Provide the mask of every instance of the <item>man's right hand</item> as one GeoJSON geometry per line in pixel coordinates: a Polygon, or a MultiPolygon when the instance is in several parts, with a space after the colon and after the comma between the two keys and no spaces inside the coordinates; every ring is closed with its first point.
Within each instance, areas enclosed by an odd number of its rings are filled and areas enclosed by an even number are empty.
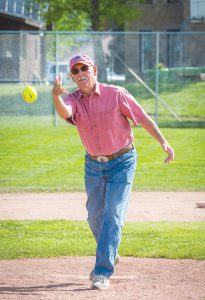
{"type": "Polygon", "coordinates": [[[62,81],[62,73],[60,73],[60,74],[56,76],[53,89],[52,91],[53,97],[57,96],[57,97],[63,94],[67,94],[68,92],[64,86],[63,88],[62,81]]]}
{"type": "Polygon", "coordinates": [[[70,105],[66,105],[61,97],[61,94],[68,94],[68,92],[65,87],[62,86],[62,74],[59,74],[56,78],[54,84],[54,86],[52,92],[54,103],[56,109],[58,113],[61,118],[66,119],[70,118],[72,115],[72,108],[70,105]]]}

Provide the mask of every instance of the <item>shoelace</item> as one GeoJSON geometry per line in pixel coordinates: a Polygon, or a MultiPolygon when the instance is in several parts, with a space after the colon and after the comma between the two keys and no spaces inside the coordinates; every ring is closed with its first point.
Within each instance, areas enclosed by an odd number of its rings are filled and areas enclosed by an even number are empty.
{"type": "Polygon", "coordinates": [[[95,275],[94,282],[99,281],[103,282],[104,283],[105,282],[107,278],[105,276],[101,275],[95,275]]]}

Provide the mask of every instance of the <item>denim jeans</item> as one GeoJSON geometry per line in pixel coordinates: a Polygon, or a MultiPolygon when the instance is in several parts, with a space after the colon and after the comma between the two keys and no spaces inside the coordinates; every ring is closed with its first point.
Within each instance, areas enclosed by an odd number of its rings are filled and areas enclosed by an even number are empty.
{"type": "Polygon", "coordinates": [[[131,192],[134,175],[136,168],[137,155],[135,149],[134,149],[108,162],[99,162],[91,159],[87,153],[85,156],[85,184],[87,196],[86,206],[88,213],[88,222],[97,243],[95,268],[93,270],[96,275],[103,275],[107,277],[110,277],[114,271],[114,264],[120,243],[126,210],[131,192]]]}

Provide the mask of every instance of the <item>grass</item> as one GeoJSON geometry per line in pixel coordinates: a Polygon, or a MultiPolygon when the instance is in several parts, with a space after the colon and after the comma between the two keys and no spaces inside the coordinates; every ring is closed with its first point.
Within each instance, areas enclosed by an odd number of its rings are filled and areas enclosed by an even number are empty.
{"type": "MultiPolygon", "coordinates": [[[[51,86],[36,86],[40,98],[32,105],[25,104],[21,98],[22,85],[1,84],[0,103],[1,112],[0,127],[0,140],[1,144],[0,153],[0,191],[4,192],[25,191],[84,191],[84,150],[75,128],[67,126],[65,122],[55,119],[53,106],[51,98],[51,86]],[[53,125],[56,120],[58,124],[57,129],[53,125]]],[[[188,191],[203,191],[205,187],[205,160],[204,156],[205,148],[205,107],[204,94],[205,82],[188,83],[183,84],[178,81],[173,83],[164,82],[160,87],[160,96],[182,117],[182,122],[178,122],[171,117],[163,105],[159,105],[159,124],[164,134],[175,149],[177,160],[169,167],[164,166],[162,162],[165,156],[157,142],[152,138],[141,128],[133,128],[135,139],[135,144],[138,151],[138,167],[134,181],[133,190],[188,191]]],[[[139,101],[148,113],[154,116],[155,106],[155,101],[141,85],[134,83],[125,84],[125,86],[139,101]]]]}
{"type": "MultiPolygon", "coordinates": [[[[205,127],[205,105],[204,94],[205,82],[199,82],[183,84],[176,81],[174,84],[166,83],[160,85],[159,90],[160,98],[181,117],[181,122],[174,120],[169,113],[166,107],[159,101],[158,108],[159,115],[158,118],[159,125],[165,127],[187,127],[191,128],[196,127],[205,127]]],[[[139,85],[130,84],[126,84],[125,87],[129,92],[133,94],[147,112],[154,117],[156,108],[156,101],[154,97],[150,97],[149,92],[145,91],[144,88],[139,85]]],[[[155,88],[153,85],[153,91],[155,88]]]]}
{"type": "MultiPolygon", "coordinates": [[[[69,126],[60,126],[56,128],[48,126],[37,126],[17,127],[12,128],[2,126],[0,129],[1,145],[0,152],[0,165],[1,169],[0,178],[0,191],[4,192],[25,191],[80,191],[84,190],[84,156],[85,152],[77,133],[76,128],[69,126]]],[[[204,172],[205,166],[205,159],[204,155],[205,145],[205,129],[163,129],[162,131],[174,147],[176,154],[176,160],[171,166],[166,166],[162,163],[166,155],[156,141],[152,138],[141,128],[134,128],[135,143],[138,153],[138,166],[134,181],[133,190],[144,190],[179,191],[183,190],[190,191],[200,191],[204,190],[205,184],[204,172]]]]}
{"type": "MultiPolygon", "coordinates": [[[[67,221],[61,220],[57,221],[0,221],[0,259],[7,259],[39,257],[70,256],[80,256],[95,255],[95,242],[87,223],[83,221],[67,221]]],[[[122,241],[119,252],[123,256],[166,258],[177,259],[175,258],[200,259],[205,259],[205,251],[204,247],[205,241],[205,222],[139,222],[137,223],[126,223],[124,228],[122,241]]]]}
{"type": "MultiPolygon", "coordinates": [[[[160,126],[167,127],[205,127],[205,107],[204,94],[205,82],[182,82],[179,80],[173,80],[171,81],[166,81],[160,82],[159,91],[160,96],[180,117],[182,121],[180,122],[175,120],[165,106],[159,101],[159,117],[158,119],[160,126]]],[[[27,105],[22,101],[21,93],[24,85],[18,84],[0,84],[0,109],[1,115],[13,116],[32,115],[37,115],[41,116],[54,114],[54,109],[51,97],[52,86],[40,85],[35,86],[38,93],[38,101],[31,105],[27,105]]],[[[123,86],[135,97],[148,113],[154,117],[156,109],[156,100],[140,83],[122,83],[116,82],[116,84],[123,86]]],[[[73,91],[76,87],[73,85],[67,86],[69,91],[73,91]]],[[[154,81],[147,83],[155,90],[154,81]]]]}
{"type": "MultiPolygon", "coordinates": [[[[22,86],[1,85],[0,105],[1,109],[0,132],[0,169],[0,192],[45,191],[84,191],[84,150],[75,128],[60,121],[57,128],[51,126],[55,121],[51,99],[51,87],[38,87],[39,99],[33,106],[26,105],[21,98],[22,86]]],[[[159,122],[160,126],[178,127],[182,128],[162,128],[162,131],[175,149],[176,159],[174,163],[168,167],[163,165],[165,155],[156,141],[151,138],[142,128],[133,128],[135,139],[135,144],[138,151],[138,166],[133,185],[133,190],[142,191],[152,190],[161,191],[204,191],[205,185],[204,171],[205,167],[205,129],[192,127],[205,127],[204,87],[205,83],[201,82],[184,86],[177,83],[173,85],[165,84],[160,89],[160,96],[181,116],[183,121],[179,123],[171,118],[164,107],[160,105],[159,116],[159,122]]],[[[59,220],[60,221],[0,221],[0,259],[11,259],[29,257],[78,256],[95,255],[95,241],[86,222],[75,222],[59,220]]],[[[123,256],[201,259],[205,259],[205,222],[139,222],[137,223],[126,223],[123,232],[123,237],[119,253],[123,256]]],[[[148,113],[154,116],[155,108],[155,100],[137,84],[131,84],[125,86],[139,101],[148,113]]]]}
{"type": "MultiPolygon", "coordinates": [[[[24,127],[20,126],[11,127],[3,124],[0,129],[1,146],[0,151],[0,192],[36,191],[84,191],[84,156],[85,152],[77,133],[76,128],[69,126],[50,127],[42,124],[33,126],[29,125],[24,127]]],[[[135,137],[135,143],[138,153],[138,166],[135,177],[133,186],[133,190],[142,191],[152,190],[165,191],[203,191],[205,187],[205,159],[204,155],[205,147],[205,129],[167,129],[163,128],[162,131],[174,147],[176,154],[176,159],[174,163],[169,166],[164,165],[165,154],[161,149],[160,145],[141,128],[133,128],[135,137]]]]}

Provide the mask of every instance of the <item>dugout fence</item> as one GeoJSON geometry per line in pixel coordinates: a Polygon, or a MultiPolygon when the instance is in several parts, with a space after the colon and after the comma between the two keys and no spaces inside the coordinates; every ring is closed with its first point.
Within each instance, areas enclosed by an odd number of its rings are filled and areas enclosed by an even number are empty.
{"type": "Polygon", "coordinates": [[[63,72],[63,82],[69,91],[75,90],[74,86],[68,75],[69,71],[68,62],[71,57],[78,54],[89,54],[94,60],[98,68],[98,79],[109,84],[115,84],[123,86],[140,102],[148,113],[162,126],[204,127],[205,121],[204,117],[205,113],[205,57],[204,53],[205,45],[205,32],[127,32],[123,33],[117,32],[37,32],[11,32],[1,31],[0,37],[0,124],[6,126],[13,123],[20,126],[22,124],[52,125],[59,126],[63,124],[56,115],[52,102],[51,91],[55,77],[59,72],[63,72]],[[35,86],[38,92],[38,101],[30,105],[24,103],[21,96],[22,89],[27,83],[35,86]]]}

